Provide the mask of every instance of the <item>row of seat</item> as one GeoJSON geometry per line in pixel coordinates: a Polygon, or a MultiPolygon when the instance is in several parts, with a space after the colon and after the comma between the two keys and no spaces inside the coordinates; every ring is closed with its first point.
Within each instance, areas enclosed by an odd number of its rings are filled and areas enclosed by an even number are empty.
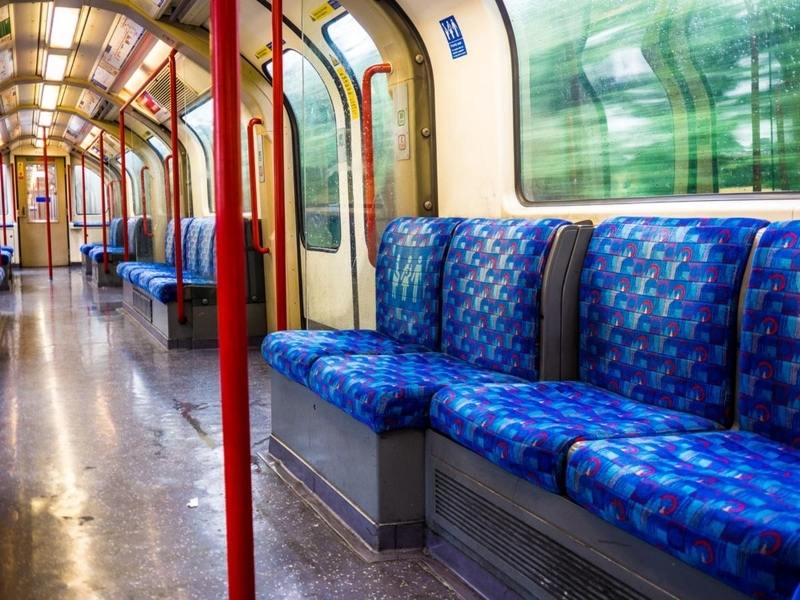
{"type": "MultiPolygon", "coordinates": [[[[216,261],[215,242],[215,221],[214,217],[196,218],[181,218],[181,230],[183,269],[183,280],[186,285],[215,285],[215,266],[216,261]]],[[[136,262],[123,262],[117,265],[117,274],[150,297],[164,303],[174,302],[177,297],[177,282],[175,266],[174,219],[168,225],[165,241],[165,251],[166,263],[136,262]]]]}
{"type": "Polygon", "coordinates": [[[406,428],[432,428],[511,473],[553,493],[565,495],[602,518],[747,593],[772,598],[790,598],[800,583],[800,396],[798,324],[800,301],[800,222],[768,224],[757,219],[674,219],[625,217],[608,220],[595,228],[582,269],[579,297],[579,381],[537,381],[539,293],[550,245],[563,220],[401,219],[390,224],[383,239],[377,269],[377,332],[279,332],[265,338],[263,357],[278,372],[313,391],[379,434],[406,428]],[[751,262],[752,273],[744,280],[755,239],[762,233],[751,262]]]}
{"type": "Polygon", "coordinates": [[[4,245],[0,245],[0,290],[5,290],[9,289],[9,283],[11,276],[11,268],[14,251],[13,246],[4,245]]]}

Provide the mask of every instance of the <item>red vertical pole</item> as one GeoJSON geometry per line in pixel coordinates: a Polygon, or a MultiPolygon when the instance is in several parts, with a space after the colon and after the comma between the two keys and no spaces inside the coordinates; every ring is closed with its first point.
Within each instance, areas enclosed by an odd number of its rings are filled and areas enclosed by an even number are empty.
{"type": "Polygon", "coordinates": [[[50,207],[49,176],[47,146],[48,145],[46,128],[42,128],[43,140],[44,181],[45,191],[46,225],[47,251],[48,253],[48,268],[49,278],[52,282],[53,277],[52,254],[51,226],[50,207]]]}
{"type": "Polygon", "coordinates": [[[2,153],[0,153],[0,196],[2,199],[2,216],[3,238],[3,244],[7,246],[6,215],[7,210],[5,192],[5,185],[3,161],[2,153]]]}
{"type": "Polygon", "coordinates": [[[81,160],[82,178],[81,176],[82,184],[82,200],[83,222],[83,232],[84,244],[88,243],[87,213],[86,203],[85,164],[85,153],[82,153],[81,160]]]}
{"type": "Polygon", "coordinates": [[[72,219],[72,194],[71,177],[70,173],[71,171],[71,167],[67,165],[65,168],[66,183],[67,205],[67,225],[69,225],[72,219]]]}
{"type": "Polygon", "coordinates": [[[176,52],[174,49],[169,56],[170,82],[170,109],[171,141],[173,161],[172,176],[172,187],[175,243],[175,262],[178,309],[178,321],[182,324],[186,322],[183,288],[181,219],[180,202],[179,158],[178,123],[177,82],[176,63],[175,58],[176,52]]]}
{"type": "Polygon", "coordinates": [[[273,0],[272,7],[273,78],[272,86],[273,130],[273,196],[275,216],[275,251],[274,256],[276,273],[277,317],[277,330],[285,330],[287,326],[286,285],[285,201],[284,160],[284,104],[283,75],[282,0],[273,0]]]}
{"type": "Polygon", "coordinates": [[[128,219],[127,192],[126,150],[124,110],[120,110],[119,117],[119,129],[120,151],[121,170],[120,191],[120,198],[123,223],[123,257],[124,261],[129,261],[129,244],[127,223],[128,219]]]}
{"type": "Polygon", "coordinates": [[[171,153],[165,157],[163,161],[165,179],[164,183],[165,187],[165,201],[167,220],[171,219],[171,203],[172,199],[171,195],[170,174],[170,164],[172,157],[171,153]]]}
{"type": "Polygon", "coordinates": [[[145,165],[140,169],[140,191],[142,207],[142,212],[143,220],[142,224],[143,228],[143,235],[146,237],[153,237],[153,233],[150,229],[147,219],[146,196],[145,179],[144,174],[145,170],[149,170],[149,166],[145,165]]]}
{"type": "Polygon", "coordinates": [[[102,225],[102,237],[104,257],[103,258],[104,271],[107,275],[109,271],[107,245],[107,231],[106,208],[107,203],[106,199],[105,176],[104,131],[102,131],[99,136],[100,150],[100,171],[101,203],[102,225]]]}
{"type": "Polygon", "coordinates": [[[232,600],[253,600],[255,596],[251,477],[247,338],[245,300],[246,296],[242,205],[240,119],[240,58],[238,46],[239,0],[211,0],[212,81],[214,104],[213,144],[218,264],[218,322],[226,325],[219,328],[219,350],[224,454],[229,596],[232,600]]]}

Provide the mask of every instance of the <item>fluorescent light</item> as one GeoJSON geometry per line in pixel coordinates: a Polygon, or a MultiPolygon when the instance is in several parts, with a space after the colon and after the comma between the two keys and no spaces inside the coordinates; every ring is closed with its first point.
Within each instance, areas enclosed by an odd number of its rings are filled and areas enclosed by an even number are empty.
{"type": "Polygon", "coordinates": [[[46,84],[42,86],[42,90],[40,104],[40,108],[44,110],[54,110],[57,106],[60,87],[61,86],[46,84]]]}
{"type": "Polygon", "coordinates": [[[60,6],[55,8],[53,15],[51,32],[50,37],[50,46],[54,48],[65,49],[69,49],[72,47],[79,18],[80,12],[80,8],[73,8],[60,6]]]}
{"type": "Polygon", "coordinates": [[[54,113],[51,111],[40,111],[39,116],[38,125],[41,127],[49,127],[52,125],[54,118],[54,113]]]}
{"type": "Polygon", "coordinates": [[[49,81],[63,81],[65,76],[67,65],[68,55],[48,53],[46,62],[44,78],[49,81]]]}
{"type": "Polygon", "coordinates": [[[38,138],[37,137],[34,141],[34,146],[38,148],[43,148],[44,144],[42,139],[38,138]]]}

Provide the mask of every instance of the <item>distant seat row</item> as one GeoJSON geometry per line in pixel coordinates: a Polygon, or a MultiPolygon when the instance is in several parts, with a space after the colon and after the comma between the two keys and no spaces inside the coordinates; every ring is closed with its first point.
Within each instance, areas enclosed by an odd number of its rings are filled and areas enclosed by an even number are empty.
{"type": "MultiPolygon", "coordinates": [[[[168,347],[214,345],[217,336],[216,293],[216,222],[214,217],[193,218],[187,217],[180,220],[182,274],[184,297],[178,299],[175,242],[175,221],[170,219],[167,227],[164,249],[165,263],[143,262],[121,262],[116,265],[116,273],[123,283],[123,303],[128,313],[139,321],[160,341],[168,347]],[[186,323],[179,322],[177,307],[179,301],[185,304],[186,323]]],[[[253,336],[262,336],[266,329],[266,316],[263,263],[261,256],[249,251],[247,255],[248,327],[253,336]]],[[[249,220],[245,226],[249,232],[249,220]]]]}
{"type": "Polygon", "coordinates": [[[274,372],[271,451],[376,549],[419,544],[408,528],[422,510],[429,529],[522,596],[585,594],[599,597],[731,597],[792,598],[800,584],[800,221],[769,224],[757,219],[656,218],[622,217],[603,222],[593,230],[585,254],[575,244],[561,286],[563,313],[560,329],[547,324],[543,283],[554,268],[558,235],[571,225],[561,220],[403,219],[392,222],[384,235],[377,267],[377,331],[291,331],[268,335],[262,353],[274,372]],[[544,330],[565,336],[571,319],[577,327],[577,379],[546,382],[540,369],[545,349],[554,347],[544,330]],[[569,287],[570,267],[580,273],[577,289],[569,287]],[[700,571],[674,563],[667,554],[700,571]]]}
{"type": "MultiPolygon", "coordinates": [[[[124,222],[122,218],[114,218],[109,223],[107,243],[105,250],[102,243],[95,242],[81,245],[80,249],[84,271],[87,276],[91,276],[94,282],[100,286],[113,285],[120,285],[121,281],[116,277],[116,265],[124,259],[124,222]],[[98,265],[103,265],[106,253],[108,256],[108,261],[111,266],[107,275],[98,265]]],[[[128,219],[127,228],[129,247],[129,256],[131,260],[146,261],[153,259],[152,237],[145,235],[144,218],[140,216],[135,216],[128,219]]],[[[148,217],[148,229],[152,232],[152,224],[148,217]]]]}
{"type": "Polygon", "coordinates": [[[11,277],[12,262],[14,251],[14,246],[0,245],[0,290],[8,290],[11,277]]]}

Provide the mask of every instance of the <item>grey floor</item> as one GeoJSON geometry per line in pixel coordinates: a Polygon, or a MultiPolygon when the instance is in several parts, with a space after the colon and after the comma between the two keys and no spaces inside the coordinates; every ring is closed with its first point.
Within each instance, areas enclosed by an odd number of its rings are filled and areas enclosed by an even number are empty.
{"type": "MultiPolygon", "coordinates": [[[[164,351],[122,313],[119,290],[92,291],[77,269],[61,268],[50,285],[45,270],[16,271],[11,292],[0,292],[0,599],[221,599],[226,596],[221,434],[216,350],[164,351]],[[193,497],[199,500],[198,508],[186,507],[193,497]]],[[[273,471],[254,462],[253,469],[257,583],[258,598],[458,598],[457,594],[437,577],[430,561],[418,554],[392,561],[364,562],[273,471]]],[[[265,451],[269,427],[269,372],[256,350],[249,355],[253,454],[265,451]]]]}

